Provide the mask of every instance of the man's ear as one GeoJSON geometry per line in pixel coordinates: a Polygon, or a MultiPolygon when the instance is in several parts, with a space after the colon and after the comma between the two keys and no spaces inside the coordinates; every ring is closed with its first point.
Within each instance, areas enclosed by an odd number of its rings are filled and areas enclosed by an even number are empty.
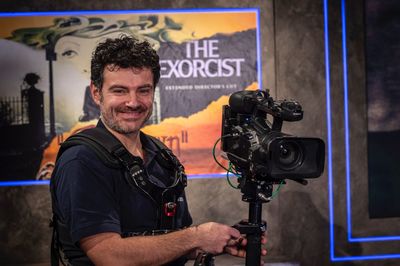
{"type": "Polygon", "coordinates": [[[101,93],[100,89],[97,88],[93,83],[92,81],[90,84],[90,90],[92,98],[97,105],[100,105],[101,99],[101,93]]]}

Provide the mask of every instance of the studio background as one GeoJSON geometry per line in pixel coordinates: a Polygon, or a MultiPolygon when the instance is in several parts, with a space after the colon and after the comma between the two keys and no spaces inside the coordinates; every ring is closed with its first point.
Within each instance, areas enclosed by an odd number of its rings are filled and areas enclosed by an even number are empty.
{"type": "MultiPolygon", "coordinates": [[[[344,71],[341,1],[327,1],[328,15],[330,81],[327,82],[326,54],[324,20],[324,2],[319,0],[233,1],[120,1],[38,1],[32,2],[16,1],[0,4],[0,12],[64,11],[83,10],[120,10],[194,8],[253,7],[260,8],[261,51],[263,87],[271,89],[272,97],[294,99],[302,104],[305,114],[301,122],[284,124],[283,131],[294,135],[320,137],[328,144],[331,139],[331,159],[327,156],[324,175],[304,186],[291,182],[284,186],[278,197],[271,202],[263,205],[263,217],[268,223],[267,262],[296,262],[302,265],[398,265],[400,249],[399,238],[381,241],[369,240],[350,240],[375,236],[400,236],[399,218],[394,217],[373,219],[369,218],[367,133],[368,129],[366,78],[364,1],[346,1],[347,35],[347,72],[344,71]],[[397,254],[397,259],[380,260],[380,254],[397,254]],[[346,162],[346,137],[349,141],[350,156],[346,162]],[[362,258],[378,254],[378,260],[367,260],[362,258]],[[347,94],[344,89],[345,72],[347,75],[347,94]],[[348,122],[346,122],[346,100],[347,95],[348,122]],[[327,83],[330,90],[327,98],[327,83]],[[345,131],[350,125],[347,137],[345,131]],[[348,186],[350,197],[346,194],[348,186]],[[349,240],[349,230],[352,234],[349,240]]],[[[48,263],[51,231],[48,226],[51,215],[48,186],[32,186],[0,187],[0,265],[48,263]]],[[[194,179],[189,181],[187,192],[191,212],[196,224],[211,220],[231,224],[247,217],[248,207],[241,199],[240,191],[233,191],[224,179],[194,179]]]]}

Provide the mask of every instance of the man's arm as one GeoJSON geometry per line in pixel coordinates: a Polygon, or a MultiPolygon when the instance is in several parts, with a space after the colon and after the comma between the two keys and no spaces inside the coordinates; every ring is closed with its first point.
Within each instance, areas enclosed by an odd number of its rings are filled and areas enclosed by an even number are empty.
{"type": "Polygon", "coordinates": [[[142,236],[123,238],[118,234],[114,233],[104,233],[98,234],[84,238],[80,241],[80,246],[94,264],[99,265],[160,265],[174,260],[198,249],[214,254],[222,253],[231,240],[239,239],[241,236],[237,230],[229,226],[216,223],[206,223],[195,227],[188,228],[175,232],[163,235],[153,236],[142,236]]]}

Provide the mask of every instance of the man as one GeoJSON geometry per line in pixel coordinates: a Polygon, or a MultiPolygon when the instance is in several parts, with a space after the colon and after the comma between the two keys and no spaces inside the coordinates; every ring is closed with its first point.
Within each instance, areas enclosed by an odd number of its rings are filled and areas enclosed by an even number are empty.
{"type": "Polygon", "coordinates": [[[163,149],[154,139],[139,132],[151,114],[155,87],[160,77],[159,57],[148,43],[139,41],[131,37],[124,36],[116,39],[109,39],[98,45],[93,55],[91,65],[91,83],[90,88],[93,99],[100,106],[101,116],[97,129],[122,145],[129,154],[128,159],[138,162],[140,169],[136,172],[119,167],[111,167],[102,161],[93,149],[86,145],[77,145],[67,148],[58,158],[51,182],[53,209],[59,245],[71,265],[158,265],[170,263],[170,265],[183,265],[187,259],[194,258],[200,251],[216,254],[224,252],[243,257],[245,252],[239,248],[242,239],[239,231],[229,226],[216,223],[207,223],[191,227],[192,220],[189,213],[183,189],[185,184],[179,163],[174,160],[174,156],[159,156],[163,149]],[[163,199],[166,190],[171,191],[173,200],[162,205],[157,199],[163,199]],[[157,198],[154,194],[159,190],[163,190],[162,196],[157,198]],[[169,161],[175,161],[175,168],[168,165],[169,161]],[[173,223],[163,223],[172,217],[173,223]],[[152,190],[145,187],[150,183],[152,190]],[[159,232],[169,232],[164,235],[159,232]]]}

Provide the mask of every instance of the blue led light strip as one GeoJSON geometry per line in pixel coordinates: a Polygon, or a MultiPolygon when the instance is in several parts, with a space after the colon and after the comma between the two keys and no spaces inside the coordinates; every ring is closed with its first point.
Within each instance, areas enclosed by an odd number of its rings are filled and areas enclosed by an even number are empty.
{"type": "Polygon", "coordinates": [[[262,84],[262,71],[261,52],[261,42],[260,23],[260,13],[258,8],[256,11],[256,26],[257,24],[256,32],[257,58],[257,71],[258,85],[258,89],[261,90],[263,89],[262,84]]]}
{"type": "MultiPolygon", "coordinates": [[[[331,124],[330,73],[329,35],[328,24],[328,0],[323,0],[324,14],[324,26],[325,52],[326,74],[326,98],[327,118],[328,162],[328,178],[329,200],[330,230],[330,255],[331,261],[337,261],[373,260],[390,259],[396,259],[400,258],[400,254],[381,254],[358,256],[336,257],[334,250],[335,245],[334,230],[333,178],[332,167],[332,149],[331,128],[331,124]]],[[[345,133],[346,155],[346,174],[347,217],[348,235],[348,240],[351,242],[362,242],[385,241],[399,240],[399,236],[387,236],[351,238],[351,209],[350,205],[351,201],[350,192],[350,160],[349,137],[348,104],[348,89],[347,66],[346,28],[345,11],[345,0],[341,0],[342,32],[343,59],[344,81],[344,96],[345,133]]]]}
{"type": "MultiPolygon", "coordinates": [[[[19,186],[23,186],[44,185],[49,185],[50,181],[51,180],[28,180],[24,181],[4,181],[0,182],[0,187],[19,186]]],[[[189,180],[202,179],[215,179],[226,178],[226,173],[216,173],[214,174],[197,174],[187,175],[187,176],[189,180]]],[[[230,176],[234,176],[233,174],[229,174],[230,176]]]]}
{"type": "Polygon", "coordinates": [[[24,186],[41,185],[48,185],[50,181],[48,180],[27,180],[23,181],[4,181],[0,182],[0,187],[17,186],[24,186]]]}
{"type": "Polygon", "coordinates": [[[351,193],[350,170],[350,156],[349,133],[348,105],[348,85],[347,54],[347,34],[346,19],[345,4],[344,0],[341,0],[341,8],[342,30],[342,50],[343,72],[344,99],[344,104],[345,138],[345,153],[346,163],[345,161],[346,169],[346,190],[347,222],[347,229],[348,241],[351,237],[351,230],[352,226],[351,219],[351,193]]]}
{"type": "Polygon", "coordinates": [[[332,148],[331,125],[331,112],[330,89],[330,64],[329,41],[328,16],[328,5],[327,0],[323,0],[324,14],[324,28],[325,50],[325,76],[326,82],[326,104],[327,126],[328,155],[327,162],[328,160],[328,181],[329,203],[329,210],[330,224],[329,228],[330,234],[330,255],[332,262],[334,259],[334,218],[333,195],[333,183],[332,160],[332,148]]]}
{"type": "Polygon", "coordinates": [[[333,257],[335,258],[331,260],[337,262],[345,261],[349,261],[368,260],[373,260],[392,259],[396,259],[400,258],[400,254],[380,254],[378,255],[373,255],[357,256],[339,257],[333,257]]]}
{"type": "Polygon", "coordinates": [[[249,12],[251,11],[256,12],[260,9],[256,8],[203,8],[199,9],[189,8],[187,9],[164,9],[156,10],[158,9],[138,10],[97,10],[67,11],[57,11],[35,12],[0,12],[0,17],[12,17],[35,16],[59,16],[82,15],[116,15],[137,14],[160,13],[167,13],[171,14],[178,13],[188,13],[192,12],[201,13],[216,13],[220,12],[227,13],[234,13],[249,12]]]}

